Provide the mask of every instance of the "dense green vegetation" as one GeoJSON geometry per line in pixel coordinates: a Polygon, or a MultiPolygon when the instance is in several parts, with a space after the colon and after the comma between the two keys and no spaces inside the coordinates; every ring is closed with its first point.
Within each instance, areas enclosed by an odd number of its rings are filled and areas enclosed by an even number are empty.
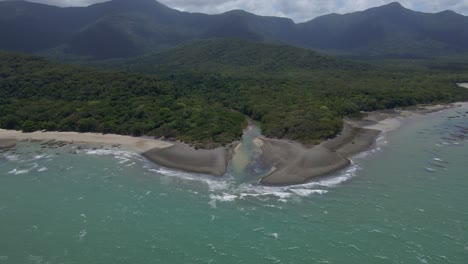
{"type": "Polygon", "coordinates": [[[123,70],[148,73],[169,74],[176,72],[196,72],[200,73],[211,72],[231,74],[235,73],[242,76],[251,75],[255,76],[260,73],[270,74],[282,73],[294,71],[337,70],[365,70],[370,69],[370,65],[363,63],[359,63],[345,59],[339,59],[310,50],[286,45],[261,43],[236,39],[211,39],[190,42],[174,48],[166,52],[125,60],[117,60],[95,63],[95,65],[106,67],[117,67],[123,70]]]}
{"type": "Polygon", "coordinates": [[[321,55],[311,51],[286,46],[262,44],[237,40],[218,40],[192,43],[161,54],[134,60],[108,62],[102,65],[139,72],[133,73],[60,65],[35,57],[4,53],[0,57],[0,127],[30,131],[41,129],[69,131],[84,131],[154,136],[158,137],[175,138],[202,146],[214,146],[231,142],[239,138],[246,123],[245,116],[261,122],[263,133],[268,137],[286,138],[310,144],[335,136],[341,130],[343,117],[360,115],[360,111],[368,111],[420,104],[468,100],[468,89],[459,88],[455,83],[468,81],[468,73],[445,71],[410,66],[403,68],[391,63],[379,67],[321,55]]]}
{"type": "MultiPolygon", "coordinates": [[[[342,127],[342,117],[352,115],[359,115],[360,111],[368,111],[436,102],[447,102],[468,99],[468,90],[456,87],[456,82],[468,81],[468,75],[461,72],[447,70],[443,72],[425,67],[409,64],[404,68],[401,61],[397,64],[390,61],[368,62],[357,63],[353,61],[325,56],[309,50],[282,45],[263,44],[239,40],[228,39],[226,40],[206,40],[190,43],[160,54],[122,61],[108,62],[105,66],[119,67],[126,70],[148,73],[157,73],[186,87],[193,87],[191,94],[204,95],[261,122],[264,134],[271,137],[287,138],[307,143],[313,143],[336,135],[342,127]]],[[[437,64],[437,60],[432,60],[432,64],[437,64]]],[[[438,65],[447,65],[441,61],[438,65]]]]}
{"type": "Polygon", "coordinates": [[[192,94],[187,96],[188,87],[176,86],[175,82],[145,75],[106,71],[99,71],[51,63],[41,58],[16,54],[0,53],[0,124],[1,128],[22,130],[28,132],[37,130],[95,132],[135,135],[146,135],[169,138],[174,138],[197,145],[210,146],[229,143],[240,137],[246,121],[243,115],[232,111],[213,101],[208,101],[205,97],[192,94]]]}

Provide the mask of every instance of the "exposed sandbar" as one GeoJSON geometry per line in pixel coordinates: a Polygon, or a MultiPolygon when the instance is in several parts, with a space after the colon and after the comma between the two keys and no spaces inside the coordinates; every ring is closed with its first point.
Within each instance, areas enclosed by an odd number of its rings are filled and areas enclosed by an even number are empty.
{"type": "Polygon", "coordinates": [[[221,176],[225,174],[230,156],[229,151],[225,148],[219,148],[211,150],[200,149],[196,150],[184,144],[177,143],[172,146],[162,149],[154,149],[141,154],[147,159],[165,167],[196,173],[208,174],[210,175],[221,176]]]}
{"type": "Polygon", "coordinates": [[[346,167],[350,164],[349,157],[365,150],[373,145],[377,136],[381,131],[356,127],[346,122],[345,127],[339,136],[311,148],[307,148],[298,143],[284,140],[276,140],[261,138],[262,144],[261,145],[262,153],[261,158],[265,165],[273,168],[271,173],[261,180],[261,184],[278,186],[285,185],[302,184],[313,178],[326,175],[346,167]]]}
{"type": "Polygon", "coordinates": [[[298,143],[285,140],[276,140],[263,138],[259,139],[258,147],[262,150],[261,158],[267,168],[272,168],[271,173],[262,179],[261,183],[267,185],[291,185],[304,183],[316,177],[323,176],[344,168],[350,164],[351,157],[372,147],[375,143],[376,139],[380,133],[394,130],[401,126],[403,119],[410,117],[417,116],[450,108],[464,107],[468,107],[468,103],[462,102],[445,105],[420,106],[410,109],[400,109],[367,113],[365,118],[358,120],[345,120],[343,131],[336,137],[311,148],[308,148],[298,143]]]}

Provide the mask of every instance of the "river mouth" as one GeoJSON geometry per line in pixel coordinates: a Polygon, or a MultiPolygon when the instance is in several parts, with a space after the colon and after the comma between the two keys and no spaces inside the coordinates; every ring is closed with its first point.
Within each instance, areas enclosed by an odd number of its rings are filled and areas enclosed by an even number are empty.
{"type": "Polygon", "coordinates": [[[261,129],[257,123],[252,122],[244,131],[241,142],[234,148],[232,158],[228,165],[227,172],[233,176],[234,180],[237,184],[250,183],[256,183],[263,177],[268,174],[269,170],[265,167],[260,158],[262,152],[257,140],[261,135],[261,129]]]}

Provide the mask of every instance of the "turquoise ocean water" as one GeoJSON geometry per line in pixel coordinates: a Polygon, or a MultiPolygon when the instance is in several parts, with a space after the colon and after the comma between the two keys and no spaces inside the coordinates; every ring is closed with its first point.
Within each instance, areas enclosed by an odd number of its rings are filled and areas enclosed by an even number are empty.
{"type": "Polygon", "coordinates": [[[353,166],[332,176],[301,186],[278,188],[257,186],[245,176],[227,176],[217,180],[210,177],[178,172],[158,167],[129,152],[115,149],[76,149],[76,145],[56,149],[44,148],[38,143],[22,143],[14,150],[0,153],[0,263],[29,264],[116,263],[455,263],[468,264],[468,124],[467,109],[453,109],[419,118],[408,119],[403,127],[379,138],[378,147],[355,158],[353,166]]]}

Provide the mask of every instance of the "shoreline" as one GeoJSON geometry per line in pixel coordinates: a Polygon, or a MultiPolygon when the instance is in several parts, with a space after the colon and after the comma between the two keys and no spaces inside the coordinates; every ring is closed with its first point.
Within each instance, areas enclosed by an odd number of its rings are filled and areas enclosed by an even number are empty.
{"type": "Polygon", "coordinates": [[[459,102],[446,105],[418,106],[413,109],[398,109],[383,111],[369,112],[365,118],[359,120],[347,119],[344,120],[344,128],[340,135],[332,139],[323,142],[318,145],[308,148],[294,141],[263,138],[259,138],[258,146],[262,152],[260,157],[266,166],[271,168],[271,172],[260,180],[260,184],[271,186],[286,186],[303,184],[308,182],[315,178],[325,177],[349,166],[353,157],[373,147],[380,134],[397,129],[402,125],[404,121],[412,117],[423,116],[430,113],[437,112],[447,109],[460,108],[464,108],[468,107],[468,102],[459,102]]]}
{"type": "Polygon", "coordinates": [[[111,134],[88,133],[68,132],[41,132],[23,133],[19,131],[0,129],[0,150],[4,150],[14,148],[19,141],[41,141],[63,145],[62,142],[69,144],[84,144],[114,146],[121,147],[141,155],[150,161],[158,165],[169,168],[194,173],[208,174],[215,176],[223,176],[227,169],[228,163],[231,157],[231,151],[227,148],[219,148],[211,150],[197,150],[185,144],[177,142],[171,142],[141,137],[136,137],[111,134]]]}
{"type": "Polygon", "coordinates": [[[111,134],[86,133],[70,132],[40,132],[24,133],[20,131],[8,130],[0,129],[0,140],[5,142],[20,141],[39,141],[62,142],[66,142],[72,144],[91,144],[114,145],[118,145],[136,153],[141,154],[152,149],[161,149],[168,148],[174,144],[159,140],[136,137],[126,136],[111,134]]]}
{"type": "MultiPolygon", "coordinates": [[[[306,183],[315,178],[324,177],[350,166],[352,157],[369,149],[374,145],[377,138],[381,133],[394,130],[401,126],[404,121],[411,117],[420,116],[430,113],[453,108],[468,107],[468,101],[443,105],[419,106],[409,109],[398,109],[365,113],[367,117],[360,119],[344,119],[344,130],[336,137],[312,147],[307,147],[297,142],[286,140],[265,138],[260,136],[253,139],[253,143],[259,152],[259,159],[269,173],[260,180],[260,184],[270,186],[286,186],[306,183]]],[[[160,166],[192,173],[206,174],[218,177],[225,175],[229,163],[236,159],[241,145],[238,141],[226,147],[209,150],[201,149],[197,150],[186,144],[146,138],[107,134],[68,132],[43,132],[23,133],[19,131],[6,130],[0,129],[0,150],[10,149],[15,147],[17,141],[42,141],[56,143],[66,142],[72,144],[97,144],[111,146],[118,146],[141,155],[150,161],[160,166]]],[[[242,161],[248,164],[250,161],[242,161]]]]}

